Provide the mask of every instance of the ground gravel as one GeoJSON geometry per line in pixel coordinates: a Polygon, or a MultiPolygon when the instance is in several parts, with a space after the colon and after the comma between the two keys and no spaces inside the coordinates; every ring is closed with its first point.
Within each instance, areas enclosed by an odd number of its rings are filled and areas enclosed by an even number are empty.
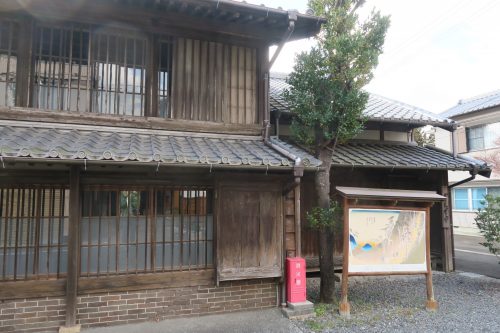
{"type": "MultiPolygon", "coordinates": [[[[490,332],[500,332],[500,280],[466,273],[448,273],[434,272],[433,279],[435,295],[439,308],[437,312],[429,312],[425,310],[426,294],[425,278],[421,276],[354,277],[349,279],[349,299],[351,306],[351,314],[350,319],[345,319],[338,314],[338,304],[331,306],[319,304],[319,278],[308,279],[308,299],[315,303],[316,318],[304,320],[295,320],[295,325],[304,332],[490,332]]],[[[336,283],[337,298],[340,298],[340,283],[336,283]]]]}

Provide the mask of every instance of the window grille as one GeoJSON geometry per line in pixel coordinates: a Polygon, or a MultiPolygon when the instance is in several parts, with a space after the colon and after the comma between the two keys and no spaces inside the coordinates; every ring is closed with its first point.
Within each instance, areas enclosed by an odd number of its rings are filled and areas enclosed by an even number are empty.
{"type": "Polygon", "coordinates": [[[68,204],[69,197],[68,190],[64,188],[39,187],[35,188],[7,187],[9,188],[0,188],[0,280],[4,281],[13,280],[20,280],[57,278],[65,275],[67,271],[68,204]]]}
{"type": "Polygon", "coordinates": [[[87,189],[83,194],[81,229],[81,276],[101,276],[106,275],[171,271],[177,270],[203,269],[213,265],[213,231],[212,192],[208,189],[191,188],[183,189],[157,188],[121,188],[119,189],[87,189]]]}
{"type": "Polygon", "coordinates": [[[0,106],[14,106],[16,89],[16,74],[17,64],[18,28],[16,23],[8,20],[1,20],[0,23],[0,106]]]}
{"type": "Polygon", "coordinates": [[[52,26],[40,25],[35,29],[33,47],[35,63],[35,85],[33,94],[34,107],[49,110],[59,110],[79,112],[90,112],[114,115],[131,116],[145,116],[146,100],[146,75],[148,54],[149,50],[158,50],[158,68],[153,68],[158,76],[158,98],[158,117],[169,117],[169,106],[172,40],[164,37],[151,40],[159,41],[157,48],[149,48],[147,36],[131,32],[100,28],[95,26],[71,24],[66,26],[52,26]]]}

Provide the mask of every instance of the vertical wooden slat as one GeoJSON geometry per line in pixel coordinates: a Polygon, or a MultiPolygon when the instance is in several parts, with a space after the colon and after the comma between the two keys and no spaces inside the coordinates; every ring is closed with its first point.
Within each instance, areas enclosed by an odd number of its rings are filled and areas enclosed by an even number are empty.
{"type": "Polygon", "coordinates": [[[200,100],[201,90],[206,88],[201,85],[201,79],[200,81],[201,72],[200,68],[202,59],[201,58],[201,42],[198,40],[194,40],[193,43],[192,68],[192,72],[193,90],[192,99],[191,103],[195,120],[200,120],[203,113],[204,107],[200,104],[200,100]]]}
{"type": "Polygon", "coordinates": [[[70,170],[70,181],[69,228],[68,253],[68,269],[66,285],[66,326],[70,327],[76,325],[77,313],[77,290],[79,270],[79,236],[80,191],[80,183],[79,179],[80,175],[80,171],[78,167],[72,166],[70,170]]]}
{"type": "Polygon", "coordinates": [[[251,108],[253,117],[252,118],[252,124],[258,124],[257,101],[258,97],[257,90],[257,60],[256,55],[257,57],[257,53],[256,49],[252,49],[251,66],[251,108]]]}
{"type": "Polygon", "coordinates": [[[222,117],[221,121],[225,123],[230,123],[230,112],[231,108],[230,101],[231,92],[230,79],[230,64],[231,66],[230,57],[230,47],[227,45],[223,45],[223,52],[222,61],[223,67],[222,72],[223,79],[221,92],[222,106],[221,104],[222,110],[222,117]]]}
{"type": "MultiPolygon", "coordinates": [[[[68,80],[66,98],[66,106],[65,110],[70,112],[71,108],[71,94],[72,82],[73,64],[72,66],[73,58],[73,49],[74,25],[72,24],[70,29],[69,32],[69,44],[68,65],[69,69],[68,76],[68,80]]],[[[90,66],[90,64],[87,65],[90,66]]]]}
{"type": "Polygon", "coordinates": [[[206,116],[205,112],[207,112],[208,100],[208,91],[207,86],[208,88],[209,82],[208,69],[209,45],[207,41],[201,41],[200,44],[200,88],[199,92],[200,98],[199,102],[200,106],[201,112],[199,120],[206,120],[206,116]]]}
{"type": "Polygon", "coordinates": [[[218,122],[222,122],[222,103],[223,97],[223,80],[224,70],[223,53],[224,51],[223,44],[217,42],[216,46],[216,50],[215,71],[216,75],[215,76],[215,92],[216,96],[215,105],[216,112],[215,116],[214,121],[218,122]]]}
{"type": "Polygon", "coordinates": [[[266,88],[269,82],[265,80],[265,76],[269,74],[269,52],[267,46],[264,45],[258,48],[257,61],[257,85],[258,89],[257,100],[257,116],[258,114],[257,123],[263,124],[264,119],[268,119],[266,115],[266,106],[268,97],[266,93],[267,89],[266,88]]]}
{"type": "Polygon", "coordinates": [[[230,101],[231,105],[231,112],[230,123],[237,123],[238,121],[238,62],[238,47],[234,46],[231,46],[231,62],[230,73],[231,77],[230,82],[230,89],[231,97],[230,101]]]}

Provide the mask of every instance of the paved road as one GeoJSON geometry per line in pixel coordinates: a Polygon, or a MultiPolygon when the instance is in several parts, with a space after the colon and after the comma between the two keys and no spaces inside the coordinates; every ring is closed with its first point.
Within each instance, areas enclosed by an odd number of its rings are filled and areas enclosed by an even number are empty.
{"type": "Polygon", "coordinates": [[[483,241],[481,237],[471,236],[455,235],[455,257],[456,269],[458,270],[480,274],[500,279],[500,264],[498,263],[500,259],[489,253],[485,247],[478,244],[483,241]]]}
{"type": "Polygon", "coordinates": [[[166,320],[158,322],[148,322],[111,327],[107,327],[88,329],[83,330],[84,333],[230,333],[259,333],[263,332],[270,333],[301,333],[302,331],[295,326],[293,322],[283,317],[281,311],[276,308],[271,309],[213,315],[191,318],[182,318],[166,320]]]}

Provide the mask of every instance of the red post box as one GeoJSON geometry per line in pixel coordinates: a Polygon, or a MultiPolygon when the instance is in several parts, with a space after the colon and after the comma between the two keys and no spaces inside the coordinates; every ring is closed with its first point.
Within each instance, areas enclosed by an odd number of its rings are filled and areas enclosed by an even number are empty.
{"type": "Polygon", "coordinates": [[[300,303],[306,301],[306,268],[305,259],[298,257],[293,258],[286,258],[287,278],[287,301],[290,303],[300,303]]]}

